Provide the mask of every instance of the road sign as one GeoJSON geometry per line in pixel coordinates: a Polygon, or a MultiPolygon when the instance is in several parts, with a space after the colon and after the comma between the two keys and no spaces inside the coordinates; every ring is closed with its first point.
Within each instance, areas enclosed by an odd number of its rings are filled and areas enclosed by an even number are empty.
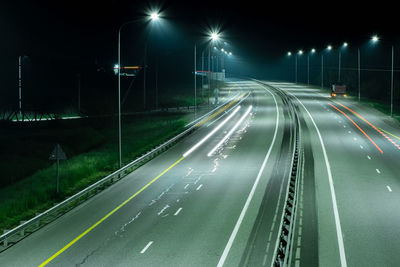
{"type": "Polygon", "coordinates": [[[59,144],[57,144],[54,149],[49,158],[49,160],[66,160],[67,158],[65,152],[64,152],[59,144]]]}
{"type": "Polygon", "coordinates": [[[56,163],[57,173],[57,178],[56,189],[57,195],[59,192],[59,161],[62,160],[66,160],[67,158],[65,152],[64,152],[59,144],[57,144],[54,149],[49,158],[49,160],[55,160],[57,164],[56,163]]]}

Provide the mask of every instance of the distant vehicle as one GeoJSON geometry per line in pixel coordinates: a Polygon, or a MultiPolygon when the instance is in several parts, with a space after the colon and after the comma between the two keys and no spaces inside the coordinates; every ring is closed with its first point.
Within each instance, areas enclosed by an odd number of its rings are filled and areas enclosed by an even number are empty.
{"type": "Polygon", "coordinates": [[[343,97],[347,97],[346,90],[347,92],[347,88],[346,85],[338,84],[333,84],[332,86],[331,97],[336,97],[342,95],[343,97]]]}

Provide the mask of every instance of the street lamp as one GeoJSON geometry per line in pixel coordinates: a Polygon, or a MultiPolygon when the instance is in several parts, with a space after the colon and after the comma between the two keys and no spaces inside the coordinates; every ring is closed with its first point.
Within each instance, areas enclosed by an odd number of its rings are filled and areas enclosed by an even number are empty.
{"type": "MultiPolygon", "coordinates": [[[[394,80],[393,82],[394,74],[394,45],[391,45],[391,84],[390,101],[390,116],[393,117],[393,102],[394,84],[394,80]]],[[[372,43],[376,44],[378,41],[382,41],[381,40],[377,35],[373,35],[371,38],[372,43]]]]}
{"type": "MultiPolygon", "coordinates": [[[[118,30],[118,63],[114,66],[114,70],[117,69],[118,75],[118,153],[119,161],[118,159],[119,167],[120,168],[122,168],[122,147],[121,142],[122,144],[121,137],[122,139],[121,132],[121,67],[121,32],[124,27],[129,24],[131,24],[137,22],[137,20],[132,20],[121,24],[118,30]]],[[[159,14],[156,12],[154,12],[149,15],[151,21],[155,21],[159,19],[159,14]]],[[[144,65],[144,82],[145,80],[146,62],[146,58],[145,60],[144,65]]],[[[145,81],[144,83],[144,91],[145,89],[145,81]]]]}
{"type": "MultiPolygon", "coordinates": [[[[295,58],[295,80],[297,83],[296,79],[297,81],[297,61],[295,58]]],[[[292,56],[292,52],[290,51],[288,51],[287,54],[288,57],[291,57],[292,56]]]]}
{"type": "Polygon", "coordinates": [[[341,78],[341,53],[342,49],[346,48],[348,47],[348,43],[346,42],[344,42],[342,46],[339,48],[338,55],[339,59],[338,57],[338,81],[340,84],[341,78]]]}
{"type": "Polygon", "coordinates": [[[301,51],[300,49],[297,54],[296,52],[295,59],[295,83],[297,83],[298,79],[298,55],[302,55],[303,53],[302,49],[301,51]]]}
{"type": "Polygon", "coordinates": [[[212,32],[210,37],[213,42],[214,40],[214,42],[219,40],[219,34],[215,32],[212,32]]]}
{"type": "Polygon", "coordinates": [[[313,47],[307,55],[307,82],[309,86],[310,82],[309,75],[310,71],[310,53],[313,54],[316,52],[316,49],[314,48],[313,47]]]}
{"type": "MultiPolygon", "coordinates": [[[[217,32],[214,31],[210,33],[208,37],[211,42],[210,46],[209,44],[208,64],[209,71],[208,76],[208,103],[209,105],[210,91],[210,59],[211,49],[211,45],[213,45],[219,40],[220,36],[221,35],[217,32]]],[[[194,45],[194,114],[196,119],[197,107],[197,78],[196,74],[197,60],[197,41],[194,45]]],[[[213,50],[217,50],[216,46],[213,46],[213,50]]]]}
{"type": "Polygon", "coordinates": [[[155,12],[154,12],[150,14],[150,18],[152,21],[156,21],[159,20],[160,16],[159,18],[159,13],[155,12]]]}
{"type": "MultiPolygon", "coordinates": [[[[322,89],[324,85],[324,62],[323,51],[321,51],[321,85],[322,89]]],[[[330,45],[328,45],[326,49],[328,52],[332,50],[332,46],[330,45]]]]}

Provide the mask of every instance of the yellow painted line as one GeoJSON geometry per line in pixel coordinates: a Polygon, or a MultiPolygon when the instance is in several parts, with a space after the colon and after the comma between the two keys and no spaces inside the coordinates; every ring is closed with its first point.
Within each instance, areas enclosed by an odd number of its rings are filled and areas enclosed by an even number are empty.
{"type": "Polygon", "coordinates": [[[181,158],[165,170],[134,194],[106,215],[93,225],[82,233],[77,237],[70,242],[60,250],[53,255],[41,264],[40,263],[39,267],[45,266],[49,263],[59,255],[65,251],[74,244],[91,231],[100,224],[117,211],[138,195],[162,176],[176,165],[181,162],[184,158],[185,157],[181,157],[181,158]]]}
{"type": "Polygon", "coordinates": [[[395,135],[380,128],[377,128],[380,130],[386,133],[387,134],[388,134],[400,140],[400,137],[399,137],[395,135]]]}
{"type": "Polygon", "coordinates": [[[220,109],[216,112],[195,125],[197,127],[201,126],[202,125],[208,121],[215,117],[228,108],[240,100],[245,94],[244,92],[243,94],[238,97],[222,108],[220,109]]]}

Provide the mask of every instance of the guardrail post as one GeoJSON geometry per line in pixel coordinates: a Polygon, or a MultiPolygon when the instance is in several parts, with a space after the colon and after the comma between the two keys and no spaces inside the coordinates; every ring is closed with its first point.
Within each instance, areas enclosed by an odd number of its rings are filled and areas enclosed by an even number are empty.
{"type": "MultiPolygon", "coordinates": [[[[38,228],[40,227],[40,220],[37,220],[36,223],[35,227],[38,228]]],[[[35,213],[35,217],[41,214],[39,213],[35,213]]]]}
{"type": "MultiPolygon", "coordinates": [[[[20,232],[21,237],[24,237],[25,231],[24,227],[20,232]]],[[[21,225],[27,221],[20,221],[20,225],[21,225]]]]}
{"type": "MultiPolygon", "coordinates": [[[[8,241],[6,237],[3,242],[3,246],[6,247],[8,246],[8,241]]],[[[5,234],[10,230],[3,230],[3,234],[5,234]]]]}

